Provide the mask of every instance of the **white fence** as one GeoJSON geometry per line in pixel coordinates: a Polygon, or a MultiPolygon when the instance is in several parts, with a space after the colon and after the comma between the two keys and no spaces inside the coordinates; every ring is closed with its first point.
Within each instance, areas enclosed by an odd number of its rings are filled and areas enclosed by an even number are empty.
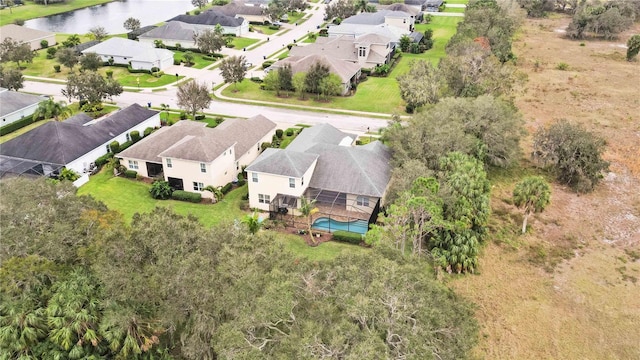
{"type": "Polygon", "coordinates": [[[89,175],[90,174],[86,173],[72,183],[77,188],[81,187],[83,185],[89,181],[89,175]]]}

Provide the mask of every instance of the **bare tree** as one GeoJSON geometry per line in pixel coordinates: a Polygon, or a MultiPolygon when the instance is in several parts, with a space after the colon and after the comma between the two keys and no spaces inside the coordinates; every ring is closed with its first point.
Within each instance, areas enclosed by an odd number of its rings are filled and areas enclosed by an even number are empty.
{"type": "Polygon", "coordinates": [[[103,40],[107,37],[108,33],[104,27],[100,26],[95,26],[97,27],[92,27],[89,31],[89,36],[98,41],[102,41],[103,40]]]}
{"type": "Polygon", "coordinates": [[[207,85],[203,83],[201,84],[194,80],[182,84],[178,87],[177,98],[177,104],[180,108],[189,112],[194,119],[196,114],[196,113],[206,108],[210,105],[211,101],[208,90],[207,85]]]}
{"type": "Polygon", "coordinates": [[[132,17],[131,17],[126,20],[125,21],[123,25],[126,30],[133,31],[138,29],[141,27],[141,23],[140,20],[132,17]]]}

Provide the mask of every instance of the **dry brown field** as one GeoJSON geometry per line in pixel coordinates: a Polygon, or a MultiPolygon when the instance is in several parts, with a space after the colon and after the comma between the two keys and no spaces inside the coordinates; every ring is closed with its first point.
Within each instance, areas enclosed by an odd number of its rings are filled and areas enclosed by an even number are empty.
{"type": "Polygon", "coordinates": [[[515,182],[526,173],[541,173],[529,163],[531,135],[524,141],[522,166],[503,175],[494,175],[492,194],[493,215],[491,240],[483,249],[480,259],[480,274],[456,278],[450,281],[451,287],[477,304],[477,317],[481,325],[479,345],[475,348],[475,357],[487,359],[640,359],[640,61],[626,62],[624,45],[631,34],[640,33],[640,24],[614,41],[593,40],[575,41],[564,38],[562,31],[570,21],[563,15],[540,20],[526,20],[514,43],[519,69],[529,76],[522,92],[516,96],[516,103],[523,114],[530,134],[540,127],[561,119],[578,122],[607,140],[605,158],[611,163],[609,172],[594,192],[579,195],[556,183],[552,187],[552,203],[544,212],[530,219],[531,228],[524,237],[519,234],[522,215],[509,203],[515,182]]]}

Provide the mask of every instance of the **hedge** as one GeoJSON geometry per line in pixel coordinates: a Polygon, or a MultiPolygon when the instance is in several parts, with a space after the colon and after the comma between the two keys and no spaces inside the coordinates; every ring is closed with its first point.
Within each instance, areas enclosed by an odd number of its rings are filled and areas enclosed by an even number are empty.
{"type": "Polygon", "coordinates": [[[186,201],[188,202],[197,203],[201,202],[201,195],[202,194],[198,193],[189,192],[181,190],[176,190],[172,193],[171,197],[172,199],[180,201],[186,201]]]}
{"type": "Polygon", "coordinates": [[[233,185],[232,183],[228,183],[222,187],[221,190],[223,194],[226,194],[231,191],[233,185]]]}
{"type": "Polygon", "coordinates": [[[358,233],[356,233],[345,231],[340,231],[342,230],[333,232],[333,240],[337,241],[350,243],[355,244],[360,244],[362,241],[362,235],[358,233]]]}
{"type": "Polygon", "coordinates": [[[111,158],[114,156],[114,153],[110,152],[106,154],[102,156],[101,156],[95,160],[95,165],[99,168],[106,164],[109,160],[111,158]]]}
{"type": "Polygon", "coordinates": [[[145,137],[151,134],[154,130],[152,127],[147,127],[144,131],[143,133],[144,137],[145,137]]]}
{"type": "Polygon", "coordinates": [[[134,170],[127,170],[124,172],[124,176],[127,178],[137,178],[137,172],[134,170]]]}
{"type": "Polygon", "coordinates": [[[4,126],[0,127],[0,135],[5,135],[17,130],[30,124],[34,122],[32,118],[32,116],[29,116],[24,118],[4,126]]]}

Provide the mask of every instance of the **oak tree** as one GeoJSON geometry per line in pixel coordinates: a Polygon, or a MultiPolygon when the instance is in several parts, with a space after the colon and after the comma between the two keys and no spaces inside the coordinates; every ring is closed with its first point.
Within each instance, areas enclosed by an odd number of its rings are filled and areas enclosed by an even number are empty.
{"type": "Polygon", "coordinates": [[[182,84],[178,86],[177,97],[177,104],[180,108],[186,110],[194,119],[197,112],[208,108],[212,100],[210,96],[206,84],[198,82],[194,80],[182,84]]]}

